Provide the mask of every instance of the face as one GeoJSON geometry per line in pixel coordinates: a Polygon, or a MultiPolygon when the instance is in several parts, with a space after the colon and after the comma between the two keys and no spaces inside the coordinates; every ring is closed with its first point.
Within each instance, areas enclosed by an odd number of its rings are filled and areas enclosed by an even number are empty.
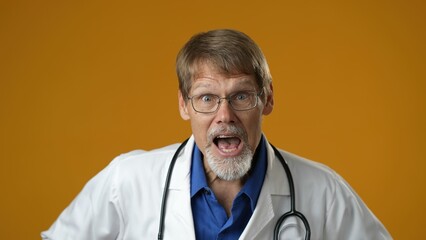
{"type": "MultiPolygon", "coordinates": [[[[226,100],[222,100],[219,109],[213,113],[199,113],[194,110],[189,100],[184,99],[179,91],[179,107],[182,118],[191,122],[192,131],[197,145],[205,157],[204,164],[206,171],[212,170],[217,176],[225,180],[235,180],[244,176],[250,168],[252,156],[261,138],[261,128],[262,116],[271,113],[273,106],[273,97],[272,92],[265,97],[266,93],[260,96],[256,107],[246,111],[234,111],[226,100]]],[[[213,94],[221,97],[225,97],[243,91],[262,91],[257,87],[255,76],[243,74],[227,75],[221,73],[209,64],[204,64],[199,66],[198,71],[192,83],[192,86],[189,92],[189,96],[204,94],[213,94]]]]}

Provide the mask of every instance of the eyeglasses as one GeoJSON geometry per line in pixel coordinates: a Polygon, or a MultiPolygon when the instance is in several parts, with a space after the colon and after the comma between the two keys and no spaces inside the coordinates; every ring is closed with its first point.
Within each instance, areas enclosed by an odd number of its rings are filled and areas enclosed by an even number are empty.
{"type": "Polygon", "coordinates": [[[223,99],[227,100],[233,110],[238,111],[244,111],[252,109],[256,107],[258,103],[258,99],[263,93],[263,88],[260,92],[252,91],[241,91],[233,94],[226,97],[220,97],[216,95],[212,94],[205,94],[195,95],[191,97],[188,97],[194,110],[200,113],[213,113],[218,110],[223,99]]]}

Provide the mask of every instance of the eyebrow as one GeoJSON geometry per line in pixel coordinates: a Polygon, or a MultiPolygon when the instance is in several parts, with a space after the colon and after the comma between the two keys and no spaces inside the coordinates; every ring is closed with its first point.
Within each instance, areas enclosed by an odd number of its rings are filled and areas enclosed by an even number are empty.
{"type": "MultiPolygon", "coordinates": [[[[251,79],[245,78],[243,78],[239,80],[236,84],[236,86],[240,86],[251,85],[249,86],[253,85],[251,83],[251,79]]],[[[256,81],[255,84],[256,86],[256,81]]]]}

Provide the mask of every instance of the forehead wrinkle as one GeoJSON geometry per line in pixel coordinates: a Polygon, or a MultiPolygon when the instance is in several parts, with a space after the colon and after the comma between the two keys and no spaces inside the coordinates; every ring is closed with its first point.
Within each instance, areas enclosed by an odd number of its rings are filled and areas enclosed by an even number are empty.
{"type": "Polygon", "coordinates": [[[192,78],[190,90],[191,91],[195,89],[200,89],[219,90],[223,89],[227,92],[231,92],[237,90],[241,90],[241,88],[246,88],[242,90],[253,90],[257,88],[256,77],[252,74],[246,74],[241,72],[227,73],[219,70],[215,65],[209,64],[206,62],[199,62],[193,66],[195,71],[192,78]]]}
{"type": "Polygon", "coordinates": [[[212,90],[213,89],[219,89],[223,88],[227,91],[233,91],[237,88],[246,88],[244,89],[239,89],[242,90],[255,90],[257,85],[256,84],[250,77],[246,76],[235,76],[233,77],[220,78],[206,77],[202,77],[195,79],[192,85],[192,89],[198,88],[204,88],[212,90]],[[228,86],[228,82],[229,80],[230,84],[228,86]],[[249,88],[251,89],[246,89],[249,88]]]}
{"type": "Polygon", "coordinates": [[[195,81],[193,84],[192,88],[211,88],[212,84],[208,82],[200,81],[195,81]]]}
{"type": "Polygon", "coordinates": [[[243,69],[240,69],[236,68],[233,70],[227,70],[223,68],[222,68],[216,63],[210,59],[199,59],[193,63],[191,67],[191,71],[190,71],[193,79],[202,78],[203,78],[206,73],[213,78],[214,80],[213,75],[219,75],[220,77],[229,78],[234,78],[240,76],[244,76],[254,75],[255,74],[251,74],[245,73],[243,69]]]}

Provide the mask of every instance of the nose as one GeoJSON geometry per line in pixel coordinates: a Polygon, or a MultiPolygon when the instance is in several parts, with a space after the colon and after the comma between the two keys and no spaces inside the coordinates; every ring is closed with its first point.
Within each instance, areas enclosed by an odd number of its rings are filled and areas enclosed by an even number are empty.
{"type": "Polygon", "coordinates": [[[227,99],[224,98],[220,100],[220,104],[218,109],[216,113],[216,122],[219,123],[234,123],[236,119],[236,115],[229,102],[227,99]]]}

